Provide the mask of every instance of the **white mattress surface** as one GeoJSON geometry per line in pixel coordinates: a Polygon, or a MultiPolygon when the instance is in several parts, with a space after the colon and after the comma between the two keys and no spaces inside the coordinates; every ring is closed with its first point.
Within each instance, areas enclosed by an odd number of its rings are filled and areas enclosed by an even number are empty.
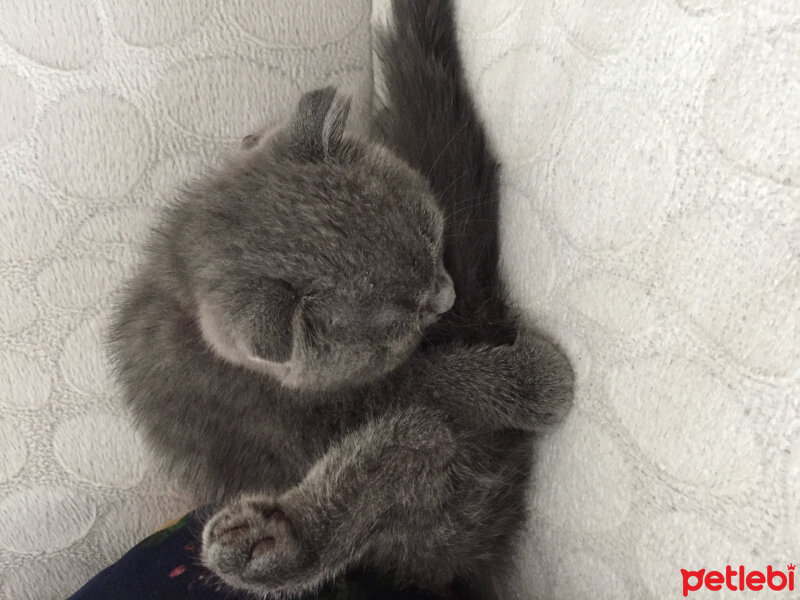
{"type": "MultiPolygon", "coordinates": [[[[764,570],[767,564],[783,570],[800,556],[800,3],[796,0],[514,0],[485,2],[461,1],[460,24],[470,80],[503,163],[503,269],[516,303],[562,341],[577,365],[577,405],[563,427],[543,442],[531,504],[533,519],[521,560],[520,599],[682,599],[681,569],[725,570],[726,565],[764,570]]],[[[697,591],[690,598],[782,597],[780,593],[728,591],[697,591]]]]}

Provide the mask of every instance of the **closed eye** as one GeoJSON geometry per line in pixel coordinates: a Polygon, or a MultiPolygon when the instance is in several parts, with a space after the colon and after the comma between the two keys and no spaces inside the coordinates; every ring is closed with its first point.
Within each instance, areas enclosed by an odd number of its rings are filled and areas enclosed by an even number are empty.
{"type": "Polygon", "coordinates": [[[401,325],[407,318],[410,311],[406,311],[399,308],[384,308],[375,313],[371,320],[371,324],[374,328],[383,330],[393,328],[401,325]]]}

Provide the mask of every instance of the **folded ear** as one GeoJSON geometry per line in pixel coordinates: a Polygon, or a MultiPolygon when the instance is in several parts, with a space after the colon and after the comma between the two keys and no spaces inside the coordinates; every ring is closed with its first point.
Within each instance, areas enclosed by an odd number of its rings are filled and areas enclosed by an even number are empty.
{"type": "Polygon", "coordinates": [[[210,294],[199,302],[199,323],[204,339],[219,356],[234,364],[245,366],[254,366],[253,362],[264,361],[276,365],[288,361],[292,356],[294,338],[293,323],[294,315],[299,305],[299,296],[289,285],[279,280],[258,281],[257,289],[247,291],[243,290],[234,298],[223,298],[215,294],[210,294]]]}
{"type": "Polygon", "coordinates": [[[336,88],[330,86],[304,94],[300,100],[291,125],[292,137],[300,154],[310,159],[320,159],[335,152],[341,142],[350,108],[350,98],[337,95],[336,88]]]}
{"type": "Polygon", "coordinates": [[[293,323],[294,315],[299,306],[300,296],[287,283],[277,280],[270,280],[268,285],[262,287],[261,302],[263,303],[258,310],[258,314],[251,316],[251,311],[247,310],[247,315],[252,325],[245,334],[249,334],[249,346],[252,353],[255,357],[271,361],[282,362],[288,360],[292,356],[294,338],[293,323]]]}

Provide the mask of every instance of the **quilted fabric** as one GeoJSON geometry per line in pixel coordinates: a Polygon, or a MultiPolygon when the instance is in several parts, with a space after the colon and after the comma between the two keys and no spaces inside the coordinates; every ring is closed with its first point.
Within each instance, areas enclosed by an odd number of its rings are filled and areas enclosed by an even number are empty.
{"type": "Polygon", "coordinates": [[[253,129],[285,117],[302,91],[330,82],[355,95],[354,117],[363,117],[370,91],[369,0],[172,0],[165,2],[150,0],[17,0],[0,2],[0,378],[0,597],[4,600],[61,600],[159,525],[189,508],[172,485],[155,476],[145,450],[116,401],[100,336],[117,283],[130,271],[147,225],[174,185],[253,129]]]}
{"type": "MultiPolygon", "coordinates": [[[[519,599],[682,598],[680,569],[779,568],[800,560],[800,4],[795,0],[515,0],[484,2],[463,0],[459,20],[470,80],[503,163],[502,245],[504,273],[516,304],[564,343],[579,372],[576,406],[564,426],[543,441],[531,507],[534,516],[521,558],[519,599]]],[[[689,597],[772,597],[769,592],[731,592],[697,592],[689,597]]]]}

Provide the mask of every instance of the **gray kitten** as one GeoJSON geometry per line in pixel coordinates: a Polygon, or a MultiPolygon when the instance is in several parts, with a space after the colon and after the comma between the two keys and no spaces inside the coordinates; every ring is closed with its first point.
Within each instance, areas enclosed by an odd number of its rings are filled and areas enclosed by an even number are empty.
{"type": "Polygon", "coordinates": [[[223,168],[184,189],[153,232],[146,261],[127,288],[112,327],[112,352],[126,400],[149,441],[200,502],[223,502],[203,531],[203,561],[231,587],[277,598],[297,596],[354,567],[372,568],[437,591],[448,590],[456,579],[474,587],[503,567],[524,517],[524,492],[529,473],[531,434],[562,418],[571,399],[572,373],[566,358],[549,342],[528,331],[516,335],[513,320],[507,319],[496,276],[496,167],[462,80],[449,1],[395,1],[395,32],[385,32],[381,45],[390,95],[376,113],[373,141],[344,135],[349,103],[329,87],[303,95],[291,120],[276,132],[248,138],[223,168]]]}

